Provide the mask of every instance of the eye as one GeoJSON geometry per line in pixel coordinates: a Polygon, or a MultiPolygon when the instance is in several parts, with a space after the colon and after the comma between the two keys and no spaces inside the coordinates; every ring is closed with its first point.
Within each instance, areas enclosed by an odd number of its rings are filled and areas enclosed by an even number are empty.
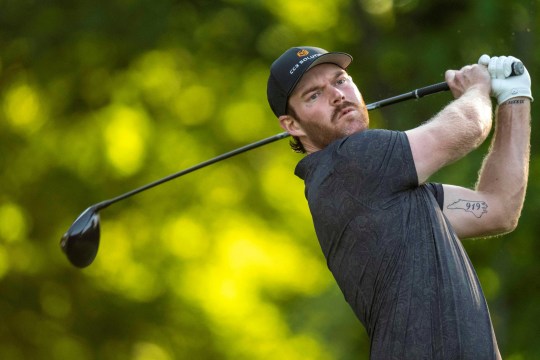
{"type": "Polygon", "coordinates": [[[346,84],[349,80],[350,78],[348,76],[344,76],[339,78],[338,78],[336,82],[337,85],[341,85],[346,84]]]}
{"type": "Polygon", "coordinates": [[[315,101],[320,95],[320,91],[315,91],[317,92],[314,92],[310,94],[309,93],[308,100],[311,101],[315,101]]]}

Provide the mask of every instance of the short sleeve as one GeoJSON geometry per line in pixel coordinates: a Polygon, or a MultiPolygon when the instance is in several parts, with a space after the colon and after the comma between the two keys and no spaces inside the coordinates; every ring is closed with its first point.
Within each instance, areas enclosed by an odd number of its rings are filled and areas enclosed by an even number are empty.
{"type": "Polygon", "coordinates": [[[424,185],[427,187],[426,188],[432,193],[436,200],[441,210],[443,210],[444,198],[444,192],[443,187],[441,184],[437,183],[428,183],[424,185]]]}

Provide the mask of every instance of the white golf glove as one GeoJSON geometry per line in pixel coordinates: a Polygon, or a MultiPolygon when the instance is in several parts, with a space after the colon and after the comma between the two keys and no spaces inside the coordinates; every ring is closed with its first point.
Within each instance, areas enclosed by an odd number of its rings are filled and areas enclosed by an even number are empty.
{"type": "Polygon", "coordinates": [[[489,57],[488,55],[482,55],[477,64],[487,66],[489,72],[492,79],[491,85],[492,89],[490,94],[497,99],[499,105],[510,99],[516,97],[528,97],[532,101],[533,99],[531,91],[531,78],[526,68],[524,66],[524,73],[516,76],[509,76],[512,72],[512,63],[521,61],[518,59],[511,56],[489,57]]]}

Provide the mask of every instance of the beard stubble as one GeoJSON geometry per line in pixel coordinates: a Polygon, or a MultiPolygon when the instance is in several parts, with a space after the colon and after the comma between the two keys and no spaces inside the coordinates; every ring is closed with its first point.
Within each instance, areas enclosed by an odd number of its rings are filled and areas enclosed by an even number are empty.
{"type": "MultiPolygon", "coordinates": [[[[330,118],[330,124],[325,124],[316,122],[310,123],[301,118],[295,113],[294,109],[290,108],[291,114],[302,125],[307,136],[316,147],[320,149],[324,148],[334,141],[350,135],[358,131],[351,131],[346,128],[336,126],[337,121],[339,120],[340,114],[346,107],[354,107],[359,115],[360,117],[364,109],[359,105],[345,100],[342,104],[335,108],[330,118]]],[[[367,113],[364,120],[367,129],[367,113]]],[[[352,121],[359,121],[357,120],[349,120],[352,121]]]]}

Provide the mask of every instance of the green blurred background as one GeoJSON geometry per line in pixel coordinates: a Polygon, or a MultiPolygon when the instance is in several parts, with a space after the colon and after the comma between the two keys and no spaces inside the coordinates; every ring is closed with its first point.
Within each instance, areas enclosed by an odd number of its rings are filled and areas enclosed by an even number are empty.
{"type": "MultiPolygon", "coordinates": [[[[281,0],[91,0],[0,0],[0,344],[0,359],[368,359],[369,343],[365,332],[344,301],[327,269],[314,233],[301,182],[292,172],[300,156],[291,152],[285,139],[201,170],[102,210],[101,246],[95,263],[83,270],[72,267],[59,249],[59,238],[86,207],[232,149],[282,131],[266,103],[266,81],[270,64],[281,52],[294,45],[313,45],[351,53],[355,59],[350,71],[368,103],[444,80],[444,70],[476,62],[480,54],[513,55],[525,62],[537,91],[540,61],[538,1],[338,0],[299,1],[281,0]]],[[[540,167],[535,123],[533,131],[530,185],[520,225],[512,235],[464,242],[486,293],[503,358],[513,360],[540,359],[539,253],[540,167]]],[[[371,112],[373,126],[402,130],[419,125],[452,99],[449,92],[371,112]]],[[[473,185],[486,145],[435,176],[432,180],[467,186],[473,185]]]]}

